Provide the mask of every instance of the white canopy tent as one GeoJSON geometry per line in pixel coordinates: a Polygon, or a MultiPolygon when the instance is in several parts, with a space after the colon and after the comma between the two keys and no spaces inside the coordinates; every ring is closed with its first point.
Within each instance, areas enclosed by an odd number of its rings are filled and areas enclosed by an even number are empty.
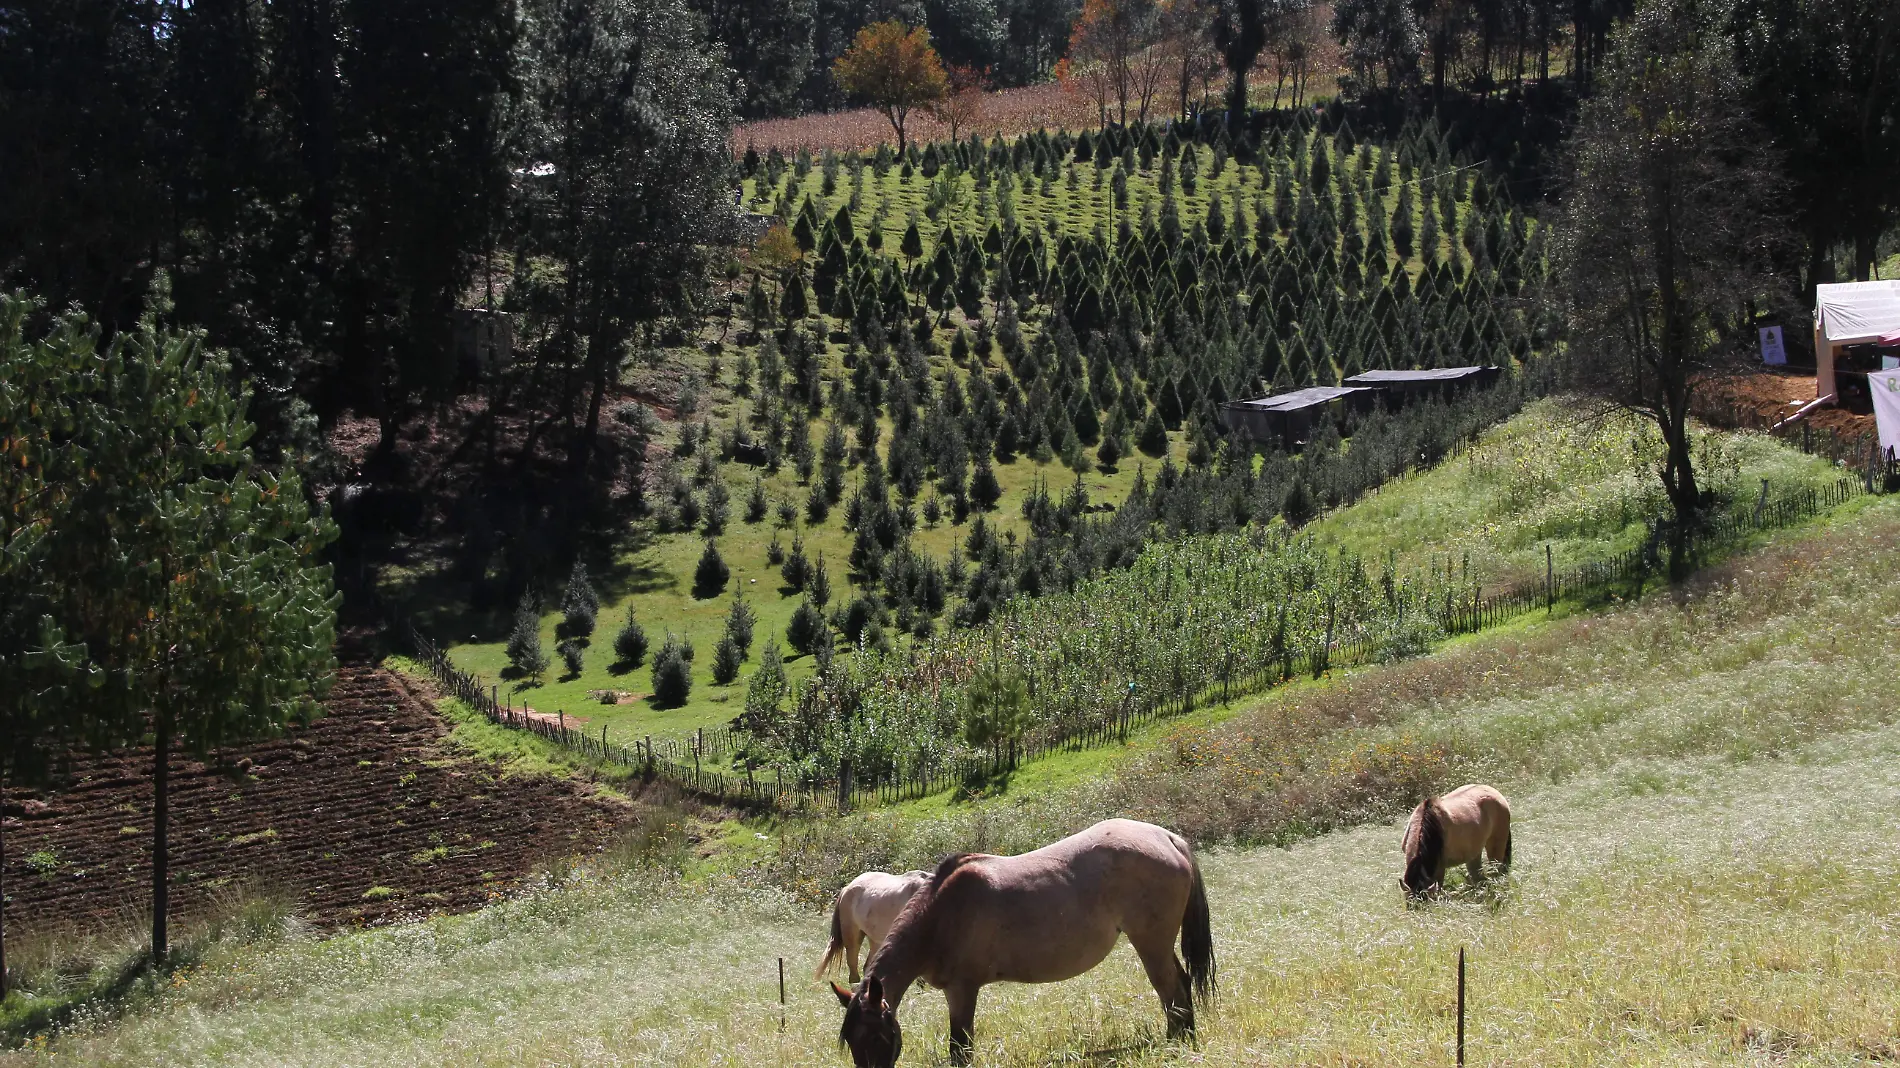
{"type": "Polygon", "coordinates": [[[1891,335],[1900,334],[1900,280],[1873,281],[1817,285],[1814,333],[1817,365],[1816,396],[1822,398],[1837,395],[1835,377],[1835,350],[1847,345],[1876,343],[1891,335]]]}

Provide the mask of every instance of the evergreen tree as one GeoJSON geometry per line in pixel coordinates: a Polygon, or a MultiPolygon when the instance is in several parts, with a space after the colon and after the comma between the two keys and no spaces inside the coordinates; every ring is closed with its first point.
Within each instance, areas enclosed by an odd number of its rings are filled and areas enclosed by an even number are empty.
{"type": "Polygon", "coordinates": [[[788,625],[787,634],[788,644],[800,654],[811,654],[822,643],[829,640],[829,629],[821,610],[806,598],[795,611],[788,625]]]}
{"type": "Polygon", "coordinates": [[[713,539],[706,538],[704,548],[695,570],[693,593],[696,598],[705,599],[716,596],[724,590],[730,577],[730,569],[719,553],[713,539]]]}
{"type": "Polygon", "coordinates": [[[796,592],[804,590],[810,578],[811,569],[809,561],[805,553],[801,535],[795,534],[790,554],[786,558],[780,569],[781,576],[789,589],[796,592]]]}
{"type": "Polygon", "coordinates": [[[526,593],[517,606],[506,654],[511,665],[519,674],[528,679],[538,679],[549,667],[549,659],[541,642],[538,608],[533,593],[526,593]]]}
{"type": "Polygon", "coordinates": [[[690,663],[691,657],[690,648],[669,631],[661,648],[653,657],[652,670],[652,700],[655,707],[663,709],[683,706],[689,698],[692,684],[690,663]]]}
{"type": "Polygon", "coordinates": [[[583,646],[575,637],[566,637],[557,644],[556,651],[567,669],[569,678],[577,677],[582,673],[584,662],[583,646]]]}
{"type": "Polygon", "coordinates": [[[979,509],[988,510],[994,507],[1002,495],[1002,489],[992,469],[987,455],[978,457],[975,468],[970,477],[968,494],[969,498],[979,509]]]}
{"type": "Polygon", "coordinates": [[[754,626],[756,619],[754,612],[742,596],[735,596],[725,622],[725,635],[733,641],[742,659],[749,653],[753,640],[754,626]]]}
{"type": "Polygon", "coordinates": [[[761,654],[760,664],[749,680],[744,708],[739,725],[754,737],[778,741],[784,728],[784,702],[791,689],[784,670],[782,653],[775,639],[768,638],[761,654]]]}
{"type": "Polygon", "coordinates": [[[152,737],[151,958],[162,966],[168,955],[170,767],[177,748],[198,756],[311,716],[334,671],[335,596],[322,554],[335,529],[312,508],[292,464],[278,474],[259,464],[249,445],[256,428],[247,418],[248,398],[223,353],[205,349],[203,334],[163,325],[171,310],[167,277],[160,273],[139,320],[100,352],[97,327],[73,312],[56,316],[44,341],[28,342],[24,330],[37,305],[21,296],[0,297],[0,438],[6,457],[0,492],[0,593],[10,598],[0,606],[0,679],[28,682],[32,711],[20,711],[20,693],[0,693],[0,725],[40,735],[0,737],[0,759],[8,769],[33,761],[22,745],[63,734],[72,740],[116,747],[152,737]]]}
{"type": "Polygon", "coordinates": [[[768,512],[768,500],[760,477],[756,476],[748,498],[745,518],[747,523],[755,524],[764,520],[768,512]]]}
{"type": "Polygon", "coordinates": [[[832,592],[822,551],[812,567],[806,590],[809,599],[822,607],[827,603],[832,592]]]}
{"type": "Polygon", "coordinates": [[[723,635],[716,645],[712,669],[712,678],[717,685],[728,685],[737,679],[743,658],[743,654],[729,633],[723,635]]]}
{"type": "Polygon", "coordinates": [[[626,617],[622,627],[615,636],[613,648],[619,665],[631,668],[638,667],[645,658],[648,648],[648,638],[636,617],[634,602],[630,599],[627,605],[626,617]]]}
{"type": "Polygon", "coordinates": [[[1139,448],[1150,456],[1159,457],[1166,454],[1168,450],[1168,441],[1165,426],[1158,410],[1151,406],[1137,442],[1139,448]]]}
{"type": "Polygon", "coordinates": [[[586,567],[578,558],[573,565],[562,596],[561,609],[564,617],[562,630],[568,635],[583,636],[590,635],[595,628],[599,602],[598,595],[591,585],[586,567]]]}

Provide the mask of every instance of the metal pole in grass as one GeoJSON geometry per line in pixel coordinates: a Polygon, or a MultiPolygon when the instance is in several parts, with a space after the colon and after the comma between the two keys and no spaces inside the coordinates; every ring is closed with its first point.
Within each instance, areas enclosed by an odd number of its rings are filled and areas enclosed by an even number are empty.
{"type": "Polygon", "coordinates": [[[785,1029],[785,1013],[786,999],[784,961],[783,956],[777,959],[778,965],[778,975],[779,997],[781,1008],[781,1015],[779,1031],[783,1033],[785,1029]]]}
{"type": "Polygon", "coordinates": [[[1466,970],[1465,949],[1461,946],[1459,950],[1457,980],[1457,1022],[1456,1045],[1456,1064],[1461,1068],[1465,1065],[1465,1024],[1466,1002],[1466,970]]]}
{"type": "Polygon", "coordinates": [[[1547,573],[1546,578],[1547,606],[1547,616],[1554,613],[1554,559],[1551,545],[1547,542],[1546,547],[1547,573]]]}

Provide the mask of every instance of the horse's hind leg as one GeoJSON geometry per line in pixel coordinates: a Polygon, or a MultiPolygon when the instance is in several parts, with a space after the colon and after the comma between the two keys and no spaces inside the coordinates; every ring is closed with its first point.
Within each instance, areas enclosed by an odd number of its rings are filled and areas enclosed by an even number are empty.
{"type": "Polygon", "coordinates": [[[1184,969],[1174,952],[1173,937],[1171,933],[1165,941],[1152,945],[1146,945],[1131,938],[1131,942],[1143,964],[1145,972],[1162,1003],[1170,1039],[1194,1035],[1195,1020],[1191,989],[1184,969]]]}
{"type": "Polygon", "coordinates": [[[845,932],[845,946],[844,955],[847,963],[849,978],[853,988],[860,982],[859,953],[861,944],[866,941],[865,934],[854,926],[845,932]]]}

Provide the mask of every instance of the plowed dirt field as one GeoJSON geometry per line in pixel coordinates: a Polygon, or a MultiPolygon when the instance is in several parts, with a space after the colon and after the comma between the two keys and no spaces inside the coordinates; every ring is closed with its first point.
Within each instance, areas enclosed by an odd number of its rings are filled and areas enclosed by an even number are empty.
{"type": "MultiPolygon", "coordinates": [[[[307,727],[210,761],[173,760],[171,859],[176,914],[188,918],[234,888],[251,886],[293,896],[308,919],[323,925],[373,924],[416,912],[468,909],[504,892],[549,859],[596,850],[632,813],[624,806],[588,797],[578,785],[546,779],[502,778],[494,766],[443,744],[449,729],[410,682],[366,666],[345,666],[319,720],[307,727]]],[[[151,804],[149,749],[86,760],[58,793],[7,797],[5,874],[9,935],[129,922],[149,899],[151,804]]]]}

